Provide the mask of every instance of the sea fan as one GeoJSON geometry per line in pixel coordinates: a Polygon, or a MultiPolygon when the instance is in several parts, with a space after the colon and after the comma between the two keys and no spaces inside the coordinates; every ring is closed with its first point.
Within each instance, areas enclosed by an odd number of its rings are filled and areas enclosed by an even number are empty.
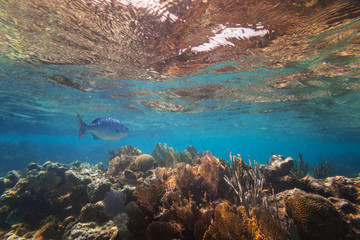
{"type": "Polygon", "coordinates": [[[113,189],[109,191],[103,201],[104,203],[104,212],[108,218],[113,218],[119,214],[119,213],[124,212],[125,209],[126,195],[123,191],[113,190],[113,189]]]}

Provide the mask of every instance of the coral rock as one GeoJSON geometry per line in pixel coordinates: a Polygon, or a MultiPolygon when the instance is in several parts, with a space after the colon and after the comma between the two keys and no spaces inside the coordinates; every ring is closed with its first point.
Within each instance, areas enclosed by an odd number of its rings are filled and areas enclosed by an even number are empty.
{"type": "Polygon", "coordinates": [[[6,179],[9,181],[6,181],[6,188],[10,188],[14,186],[20,179],[21,178],[21,174],[17,171],[13,170],[9,172],[8,171],[6,179]]]}
{"type": "Polygon", "coordinates": [[[333,190],[333,192],[332,196],[339,198],[343,198],[348,200],[354,203],[359,205],[360,203],[360,178],[349,178],[341,176],[335,176],[337,177],[332,177],[325,179],[324,184],[333,190]]]}
{"type": "Polygon", "coordinates": [[[69,170],[65,172],[65,175],[66,181],[72,185],[86,185],[90,183],[91,183],[91,178],[89,176],[81,174],[78,172],[73,170],[69,170]]]}
{"type": "Polygon", "coordinates": [[[104,224],[106,225],[100,227],[95,224],[94,222],[89,222],[91,223],[80,223],[74,224],[71,228],[66,231],[63,238],[61,239],[74,240],[90,239],[99,240],[111,240],[120,239],[118,235],[119,231],[117,227],[113,224],[104,224]]]}
{"type": "Polygon", "coordinates": [[[307,192],[315,193],[325,197],[329,197],[333,195],[334,193],[334,192],[330,187],[325,184],[323,180],[316,179],[310,176],[304,176],[300,181],[303,187],[302,191],[303,190],[307,192]]]}
{"type": "Polygon", "coordinates": [[[49,217],[44,225],[37,231],[35,233],[32,237],[36,240],[58,239],[60,239],[64,230],[64,226],[62,226],[58,220],[54,218],[49,217]]]}
{"type": "Polygon", "coordinates": [[[128,168],[133,161],[132,157],[130,156],[125,155],[121,155],[121,157],[119,156],[117,156],[109,161],[109,167],[107,171],[108,174],[112,176],[116,176],[121,174],[126,168],[128,168]]]}
{"type": "Polygon", "coordinates": [[[95,222],[100,224],[103,223],[108,220],[108,218],[105,213],[104,210],[104,206],[103,202],[99,202],[95,204],[90,203],[86,204],[81,210],[79,217],[79,220],[82,222],[95,222]]]}
{"type": "Polygon", "coordinates": [[[31,196],[30,186],[29,185],[29,181],[25,179],[22,179],[18,181],[14,187],[7,190],[6,190],[0,198],[0,203],[6,205],[13,207],[14,205],[14,208],[29,200],[31,196]]]}
{"type": "Polygon", "coordinates": [[[143,154],[136,157],[135,162],[136,166],[139,171],[145,172],[150,169],[154,167],[155,160],[154,159],[151,155],[147,154],[143,154]]]}
{"type": "Polygon", "coordinates": [[[130,170],[125,170],[124,173],[124,178],[130,180],[136,180],[137,178],[134,172],[130,170]]]}
{"type": "Polygon", "coordinates": [[[175,239],[179,239],[181,229],[177,224],[170,222],[151,222],[153,223],[149,224],[146,230],[147,234],[149,240],[164,240],[175,239]]]}
{"type": "Polygon", "coordinates": [[[0,195],[2,195],[6,188],[5,181],[6,181],[5,178],[1,177],[0,177],[0,195]]]}
{"type": "Polygon", "coordinates": [[[340,214],[329,200],[319,195],[306,193],[298,189],[295,189],[288,191],[285,197],[285,201],[286,213],[293,219],[298,231],[301,240],[313,239],[336,240],[341,238],[343,231],[343,221],[340,214]]]}
{"type": "Polygon", "coordinates": [[[111,182],[107,179],[103,178],[98,178],[88,185],[88,193],[90,197],[90,201],[93,203],[97,202],[104,199],[106,195],[107,192],[110,191],[111,186],[111,182]]]}
{"type": "Polygon", "coordinates": [[[134,201],[132,201],[126,206],[125,210],[129,218],[127,225],[128,230],[135,236],[135,239],[146,239],[146,229],[148,224],[145,213],[144,213],[134,201]]]}
{"type": "Polygon", "coordinates": [[[26,240],[26,238],[24,238],[14,235],[9,235],[11,236],[7,236],[6,240],[26,240]]]}
{"type": "Polygon", "coordinates": [[[77,185],[73,187],[71,192],[70,195],[70,199],[71,205],[73,209],[76,213],[78,213],[82,207],[84,205],[90,201],[88,194],[87,187],[86,185],[77,185]]]}
{"type": "Polygon", "coordinates": [[[270,160],[270,166],[261,166],[260,169],[262,172],[266,181],[266,183],[270,183],[281,177],[286,175],[289,174],[293,166],[294,166],[295,160],[290,157],[286,158],[287,159],[276,157],[278,158],[274,158],[274,155],[270,160]]]}
{"type": "Polygon", "coordinates": [[[357,205],[345,199],[330,197],[329,200],[333,203],[335,207],[342,215],[347,224],[349,232],[349,236],[360,236],[360,206],[357,205]]]}
{"type": "Polygon", "coordinates": [[[36,169],[34,170],[40,171],[41,167],[39,164],[32,162],[33,163],[29,163],[27,167],[27,170],[30,171],[36,169]]]}

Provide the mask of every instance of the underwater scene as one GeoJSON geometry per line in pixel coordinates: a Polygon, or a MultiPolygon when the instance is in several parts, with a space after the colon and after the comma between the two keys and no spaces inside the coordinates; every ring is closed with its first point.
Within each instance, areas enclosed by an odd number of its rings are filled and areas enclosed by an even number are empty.
{"type": "Polygon", "coordinates": [[[45,0],[0,0],[0,239],[13,240],[33,239],[38,240],[165,240],[174,239],[197,240],[343,240],[360,239],[360,2],[355,0],[45,0]]]}

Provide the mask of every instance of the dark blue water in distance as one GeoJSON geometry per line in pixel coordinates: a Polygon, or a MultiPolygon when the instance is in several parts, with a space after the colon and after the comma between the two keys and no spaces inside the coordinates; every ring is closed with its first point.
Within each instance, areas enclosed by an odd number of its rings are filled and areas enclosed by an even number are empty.
{"type": "Polygon", "coordinates": [[[19,15],[3,2],[2,7],[2,18],[1,35],[4,39],[0,48],[0,174],[5,175],[9,170],[25,168],[29,162],[43,163],[47,161],[70,162],[77,161],[95,163],[102,162],[106,165],[110,150],[129,145],[139,148],[142,152],[150,154],[157,143],[166,143],[177,151],[183,151],[187,146],[194,145],[199,152],[210,151],[216,156],[229,160],[229,151],[265,165],[272,153],[298,158],[299,151],[312,166],[329,159],[335,169],[334,174],[356,177],[360,171],[360,111],[359,32],[360,22],[357,17],[339,18],[328,13],[313,15],[301,9],[304,16],[302,25],[287,28],[272,19],[254,20],[243,22],[232,19],[216,20],[202,36],[192,36],[193,32],[173,33],[172,27],[179,23],[172,16],[168,23],[161,20],[157,22],[159,29],[169,30],[167,41],[151,27],[154,38],[135,34],[150,28],[144,22],[144,29],[138,24],[139,31],[120,31],[121,25],[112,25],[114,34],[110,34],[107,27],[101,28],[104,21],[95,26],[88,18],[78,19],[89,25],[71,25],[70,20],[66,28],[69,12],[86,11],[70,4],[66,6],[55,6],[59,12],[67,6],[70,10],[62,15],[55,15],[63,20],[40,24],[44,19],[20,11],[19,15]],[[117,141],[94,140],[88,133],[79,142],[77,112],[87,124],[99,117],[111,117],[119,120],[129,128],[131,134],[117,141]],[[257,36],[245,37],[237,34],[236,29],[240,26],[256,31],[257,36]],[[177,38],[170,45],[171,37],[176,34],[183,36],[188,34],[187,38],[177,38]],[[227,27],[233,35],[225,36],[227,27]],[[281,34],[276,35],[279,28],[283,28],[281,34]],[[123,34],[124,40],[117,39],[123,34]]]}

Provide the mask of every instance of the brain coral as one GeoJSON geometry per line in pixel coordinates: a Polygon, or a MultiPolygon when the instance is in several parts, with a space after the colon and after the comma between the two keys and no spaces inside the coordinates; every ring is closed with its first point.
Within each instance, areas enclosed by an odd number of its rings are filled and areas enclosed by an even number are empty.
{"type": "Polygon", "coordinates": [[[343,228],[343,221],[340,215],[334,206],[325,198],[319,195],[311,194],[307,193],[295,188],[288,193],[285,197],[286,214],[293,219],[298,230],[299,234],[301,240],[326,240],[334,240],[341,239],[343,228]]]}

